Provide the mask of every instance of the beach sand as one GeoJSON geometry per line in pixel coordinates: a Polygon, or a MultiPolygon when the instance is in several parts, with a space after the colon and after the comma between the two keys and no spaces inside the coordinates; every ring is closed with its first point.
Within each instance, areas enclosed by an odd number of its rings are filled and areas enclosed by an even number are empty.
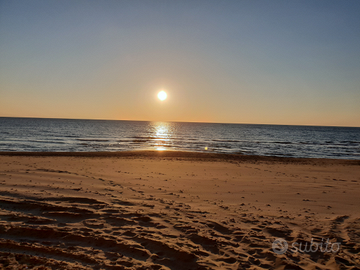
{"type": "Polygon", "coordinates": [[[117,153],[0,153],[0,265],[0,269],[355,269],[360,269],[360,161],[313,159],[298,159],[176,152],[137,152],[117,153]],[[287,241],[288,249],[281,255],[281,245],[273,245],[273,241],[280,238],[287,241]],[[303,249],[312,243],[313,252],[303,249]]]}

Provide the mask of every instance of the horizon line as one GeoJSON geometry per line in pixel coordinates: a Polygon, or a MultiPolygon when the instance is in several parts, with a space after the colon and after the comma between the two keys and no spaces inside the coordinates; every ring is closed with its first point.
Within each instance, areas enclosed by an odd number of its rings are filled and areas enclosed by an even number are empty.
{"type": "Polygon", "coordinates": [[[145,122],[159,122],[180,123],[194,123],[215,124],[226,124],[253,125],[258,125],[291,126],[298,126],[319,127],[343,127],[356,128],[360,128],[360,126],[352,126],[330,125],[326,125],[304,124],[280,124],[256,123],[224,122],[213,122],[191,121],[166,121],[146,120],[142,120],[120,119],[107,119],[99,118],[95,119],[91,118],[74,118],[52,117],[37,117],[17,116],[0,116],[0,118],[22,118],[43,119],[47,119],[68,120],[85,120],[106,121],[124,121],[145,122]]]}

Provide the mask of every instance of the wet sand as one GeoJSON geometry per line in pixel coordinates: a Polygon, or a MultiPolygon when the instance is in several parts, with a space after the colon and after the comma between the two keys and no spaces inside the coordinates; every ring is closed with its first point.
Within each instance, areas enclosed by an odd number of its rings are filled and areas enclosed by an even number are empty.
{"type": "Polygon", "coordinates": [[[0,153],[0,265],[0,269],[355,269],[360,269],[360,161],[315,159],[299,159],[176,152],[137,151],[117,153],[0,153]],[[273,246],[273,241],[280,238],[287,241],[288,249],[281,255],[281,245],[273,246]],[[327,249],[313,252],[304,249],[305,245],[310,248],[310,242],[327,249]]]}

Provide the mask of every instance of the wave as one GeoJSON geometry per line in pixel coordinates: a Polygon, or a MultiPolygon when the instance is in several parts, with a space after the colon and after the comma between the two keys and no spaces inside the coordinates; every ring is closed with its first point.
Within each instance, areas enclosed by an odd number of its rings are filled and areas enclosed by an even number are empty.
{"type": "Polygon", "coordinates": [[[140,139],[145,139],[150,140],[156,138],[152,136],[132,136],[134,137],[129,137],[127,138],[140,139]]]}
{"type": "Polygon", "coordinates": [[[210,141],[219,142],[242,142],[244,141],[236,140],[226,140],[214,139],[210,141]]]}
{"type": "Polygon", "coordinates": [[[76,139],[79,141],[84,141],[93,142],[91,141],[96,142],[108,142],[111,140],[105,139],[76,139]]]}

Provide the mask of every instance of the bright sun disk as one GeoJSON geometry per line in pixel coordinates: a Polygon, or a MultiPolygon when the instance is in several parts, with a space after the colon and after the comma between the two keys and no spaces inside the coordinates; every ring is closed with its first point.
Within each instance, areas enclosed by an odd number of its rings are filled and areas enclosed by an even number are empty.
{"type": "Polygon", "coordinates": [[[164,91],[160,91],[158,94],[158,98],[162,101],[166,99],[167,97],[167,93],[164,91]]]}

